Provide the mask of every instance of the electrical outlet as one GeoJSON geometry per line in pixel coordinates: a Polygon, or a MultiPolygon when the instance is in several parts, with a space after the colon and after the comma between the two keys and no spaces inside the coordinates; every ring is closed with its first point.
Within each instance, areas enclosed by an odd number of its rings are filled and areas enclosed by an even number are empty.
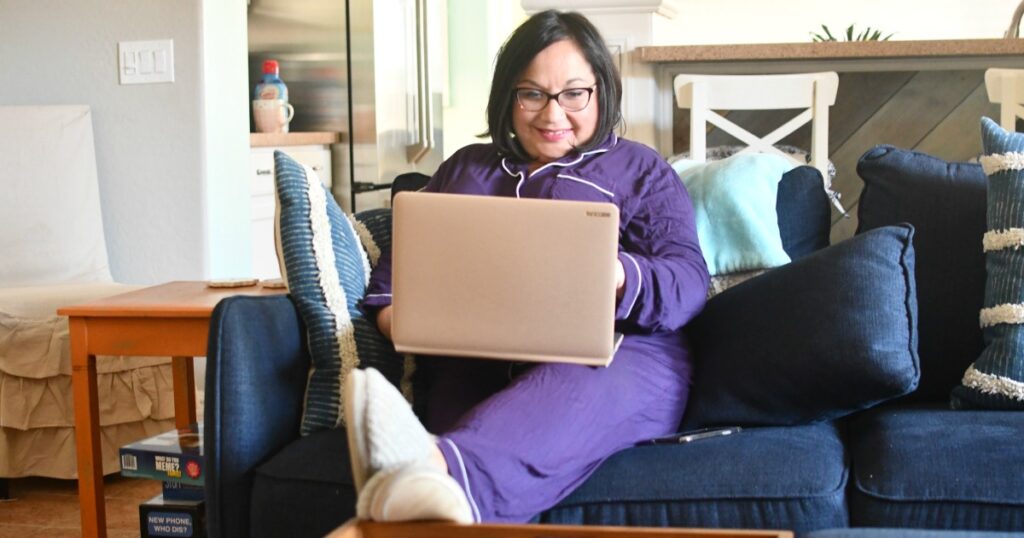
{"type": "Polygon", "coordinates": [[[173,40],[136,41],[118,42],[118,58],[119,80],[120,84],[146,84],[151,83],[174,82],[174,67],[173,40]]]}

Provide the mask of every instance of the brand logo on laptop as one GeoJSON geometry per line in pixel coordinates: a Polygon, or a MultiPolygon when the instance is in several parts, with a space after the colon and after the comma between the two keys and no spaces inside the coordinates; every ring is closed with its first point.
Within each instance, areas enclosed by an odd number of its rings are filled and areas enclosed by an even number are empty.
{"type": "Polygon", "coordinates": [[[586,216],[591,217],[602,217],[606,218],[611,216],[611,213],[606,211],[594,211],[586,210],[586,216]]]}

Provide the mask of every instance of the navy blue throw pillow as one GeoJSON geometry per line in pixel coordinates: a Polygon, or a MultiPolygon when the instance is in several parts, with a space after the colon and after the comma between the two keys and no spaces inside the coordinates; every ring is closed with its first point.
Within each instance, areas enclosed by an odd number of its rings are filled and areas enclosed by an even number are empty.
{"type": "Polygon", "coordinates": [[[919,364],[917,353],[917,307],[914,276],[913,226],[905,225],[882,228],[856,236],[735,286],[709,300],[704,310],[687,328],[695,354],[695,380],[682,426],[686,429],[717,425],[792,425],[831,420],[908,393],[918,386],[919,364]]]}
{"type": "Polygon", "coordinates": [[[824,190],[822,175],[816,168],[804,165],[796,167],[783,175],[778,186],[776,206],[778,222],[783,249],[794,261],[829,245],[831,222],[831,209],[828,196],[824,190]]]}
{"type": "Polygon", "coordinates": [[[881,144],[866,152],[859,160],[857,170],[865,184],[858,207],[859,233],[879,227],[905,222],[915,226],[916,283],[920,314],[919,323],[921,378],[919,388],[906,400],[921,401],[944,401],[960,382],[965,370],[980,354],[984,345],[977,315],[983,305],[986,277],[984,252],[980,241],[986,230],[987,180],[980,164],[950,162],[922,153],[881,144]]]}

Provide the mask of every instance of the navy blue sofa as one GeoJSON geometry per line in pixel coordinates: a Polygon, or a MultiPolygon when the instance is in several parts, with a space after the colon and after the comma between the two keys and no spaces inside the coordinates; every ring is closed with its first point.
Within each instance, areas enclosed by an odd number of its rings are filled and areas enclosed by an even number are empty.
{"type": "MultiPolygon", "coordinates": [[[[984,177],[977,165],[945,163],[922,154],[882,146],[866,153],[859,170],[867,185],[861,201],[859,236],[876,227],[912,242],[916,262],[905,302],[915,332],[906,340],[913,348],[912,379],[900,379],[903,397],[822,404],[814,417],[798,411],[783,417],[752,416],[740,434],[680,445],[632,447],[613,456],[581,487],[555,507],[536,517],[538,522],[607,525],[791,529],[802,535],[826,529],[882,528],[988,530],[1024,532],[1024,413],[1009,411],[950,409],[949,393],[983,345],[977,323],[985,266],[978,244],[984,228],[984,177]],[[889,226],[908,221],[914,228],[889,226]]],[[[353,516],[355,502],[344,431],[336,429],[298,436],[309,358],[303,323],[289,297],[233,297],[216,306],[211,327],[206,384],[207,515],[209,536],[321,536],[353,516]]],[[[827,303],[830,315],[853,314],[853,321],[883,332],[890,312],[848,312],[866,307],[856,301],[871,295],[875,285],[869,278],[855,297],[831,297],[829,289],[845,289],[852,285],[836,278],[817,286],[811,281],[825,249],[795,264],[803,292],[768,272],[720,301],[722,308],[708,307],[696,324],[704,341],[725,334],[768,350],[762,360],[794,361],[807,367],[821,361],[850,361],[844,354],[798,357],[800,345],[778,340],[789,323],[810,336],[844,329],[827,320],[815,326],[814,311],[805,319],[775,319],[756,331],[730,321],[729,303],[747,302],[747,311],[764,306],[757,293],[789,295],[802,306],[827,303]]],[[[692,394],[693,411],[713,418],[720,393],[711,388],[692,394]]],[[[793,372],[732,372],[749,383],[793,372]]],[[[712,364],[701,370],[699,347],[696,386],[709,387],[712,364]]],[[[819,403],[849,388],[836,385],[814,400],[819,403]]],[[[893,291],[877,283],[879,296],[893,291]]],[[[689,414],[682,426],[698,425],[689,414]]],[[[846,536],[836,529],[820,536],[846,536]]],[[[840,337],[824,334],[824,345],[840,337]]],[[[766,402],[777,388],[766,386],[766,402]]],[[[869,529],[851,535],[871,536],[869,529]]]]}

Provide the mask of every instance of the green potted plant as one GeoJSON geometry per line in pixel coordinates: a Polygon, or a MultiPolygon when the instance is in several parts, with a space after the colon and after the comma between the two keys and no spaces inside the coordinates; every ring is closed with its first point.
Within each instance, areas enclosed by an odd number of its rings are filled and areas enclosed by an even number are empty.
{"type": "Polygon", "coordinates": [[[884,35],[882,31],[877,29],[873,29],[869,26],[859,32],[855,28],[855,24],[851,24],[846,28],[845,32],[840,34],[844,39],[837,39],[832,33],[827,25],[823,24],[821,26],[823,33],[811,32],[812,41],[817,42],[838,41],[842,40],[847,41],[887,41],[895,34],[891,33],[884,35]]]}

